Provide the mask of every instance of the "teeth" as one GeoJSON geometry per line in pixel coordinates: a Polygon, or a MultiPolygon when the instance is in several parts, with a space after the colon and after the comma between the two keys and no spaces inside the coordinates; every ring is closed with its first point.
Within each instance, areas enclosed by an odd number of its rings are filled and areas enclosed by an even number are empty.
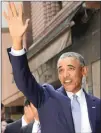
{"type": "Polygon", "coordinates": [[[71,80],[67,80],[64,82],[68,83],[72,81],[71,80]]]}

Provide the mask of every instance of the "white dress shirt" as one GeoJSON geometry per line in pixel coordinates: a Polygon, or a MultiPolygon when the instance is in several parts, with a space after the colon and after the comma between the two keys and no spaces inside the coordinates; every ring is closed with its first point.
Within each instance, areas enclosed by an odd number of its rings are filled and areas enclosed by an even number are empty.
{"type": "Polygon", "coordinates": [[[14,56],[20,56],[24,54],[25,54],[25,52],[24,48],[20,50],[15,50],[12,48],[11,47],[11,52],[10,53],[14,56]]]}
{"type": "Polygon", "coordinates": [[[33,133],[41,133],[41,129],[40,132],[38,132],[40,128],[39,125],[40,127],[40,122],[36,120],[35,120],[33,125],[32,132],[33,133]]]}
{"type": "MultiPolygon", "coordinates": [[[[90,124],[88,114],[87,102],[86,101],[85,95],[82,89],[80,89],[76,94],[78,97],[78,102],[80,103],[81,113],[81,133],[92,133],[90,124]]],[[[71,92],[67,92],[66,90],[66,92],[68,96],[71,100],[72,103],[73,97],[73,93],[71,92]]]]}
{"type": "Polygon", "coordinates": [[[27,125],[26,121],[24,120],[24,116],[22,116],[22,127],[27,125]]]}

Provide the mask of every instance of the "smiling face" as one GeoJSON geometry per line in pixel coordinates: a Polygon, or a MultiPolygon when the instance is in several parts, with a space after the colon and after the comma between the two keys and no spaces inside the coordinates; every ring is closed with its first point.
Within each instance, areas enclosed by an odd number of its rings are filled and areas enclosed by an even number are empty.
{"type": "Polygon", "coordinates": [[[75,93],[79,90],[80,90],[82,82],[82,78],[84,74],[85,76],[86,72],[86,66],[83,66],[83,68],[80,64],[79,60],[74,58],[75,57],[66,57],[62,59],[59,59],[57,66],[58,68],[58,75],[59,79],[65,90],[71,92],[75,93]]]}

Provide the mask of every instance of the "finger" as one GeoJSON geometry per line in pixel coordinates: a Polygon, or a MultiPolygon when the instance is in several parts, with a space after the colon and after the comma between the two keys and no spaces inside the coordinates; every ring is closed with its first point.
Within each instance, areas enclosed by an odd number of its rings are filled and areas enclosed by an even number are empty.
{"type": "Polygon", "coordinates": [[[25,113],[26,114],[30,114],[28,106],[25,106],[25,111],[24,109],[25,113]]]}
{"type": "Polygon", "coordinates": [[[30,104],[31,108],[34,110],[36,110],[35,106],[31,103],[30,104]]]}
{"type": "Polygon", "coordinates": [[[6,12],[4,10],[3,15],[4,17],[8,22],[9,18],[6,12]]]}
{"type": "Polygon", "coordinates": [[[19,4],[18,7],[18,14],[20,18],[22,18],[23,12],[23,8],[22,4],[19,4]]]}
{"type": "Polygon", "coordinates": [[[24,109],[24,114],[26,114],[26,110],[27,111],[25,106],[24,109]]]}
{"type": "Polygon", "coordinates": [[[10,2],[10,6],[12,11],[13,16],[16,17],[17,16],[17,12],[14,2],[10,2]]]}
{"type": "Polygon", "coordinates": [[[31,111],[31,106],[30,105],[27,106],[29,111],[30,109],[31,111]]]}
{"type": "Polygon", "coordinates": [[[27,29],[30,19],[27,19],[24,26],[25,30],[27,29]]]}
{"type": "Polygon", "coordinates": [[[28,107],[28,110],[31,114],[32,112],[32,110],[30,104],[28,107]]]}
{"type": "Polygon", "coordinates": [[[11,8],[11,3],[9,1],[8,6],[8,15],[10,19],[11,17],[12,19],[13,15],[11,8]]]}

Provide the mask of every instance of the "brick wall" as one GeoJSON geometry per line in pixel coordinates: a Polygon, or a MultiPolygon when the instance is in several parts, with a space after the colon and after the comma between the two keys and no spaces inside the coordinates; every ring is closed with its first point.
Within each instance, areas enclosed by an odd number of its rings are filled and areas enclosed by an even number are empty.
{"type": "Polygon", "coordinates": [[[32,32],[33,40],[35,40],[38,35],[43,31],[45,26],[44,19],[44,13],[43,2],[31,2],[31,12],[32,26],[32,32]]]}
{"type": "MultiPolygon", "coordinates": [[[[71,3],[71,1],[62,1],[62,5],[63,9],[65,6],[69,6],[71,3]]],[[[72,2],[73,4],[73,1],[72,2]]]]}
{"type": "Polygon", "coordinates": [[[50,22],[53,18],[61,9],[62,8],[60,2],[31,2],[31,11],[32,27],[32,32],[33,40],[35,41],[41,38],[38,36],[44,31],[49,21],[50,22]]]}

